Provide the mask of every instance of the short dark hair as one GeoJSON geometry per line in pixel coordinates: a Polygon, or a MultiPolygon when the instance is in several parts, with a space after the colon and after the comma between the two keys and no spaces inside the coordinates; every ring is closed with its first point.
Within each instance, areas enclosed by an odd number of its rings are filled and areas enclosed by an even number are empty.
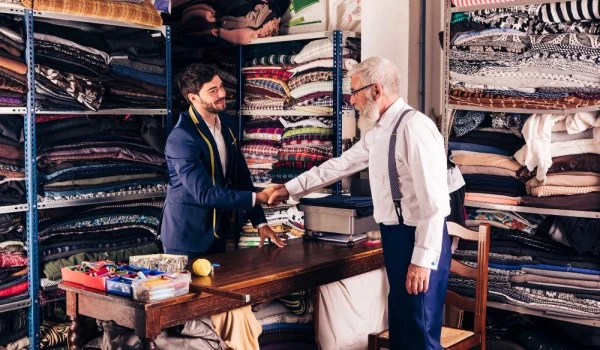
{"type": "Polygon", "coordinates": [[[211,81],[217,74],[215,68],[209,65],[198,63],[194,63],[189,65],[180,72],[177,77],[178,86],[186,101],[189,103],[188,96],[189,93],[197,94],[205,84],[211,81]]]}

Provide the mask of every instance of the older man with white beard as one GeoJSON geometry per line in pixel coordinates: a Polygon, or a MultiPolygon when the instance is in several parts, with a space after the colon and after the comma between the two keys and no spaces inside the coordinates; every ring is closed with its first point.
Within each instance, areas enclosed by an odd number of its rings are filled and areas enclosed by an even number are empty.
{"type": "Polygon", "coordinates": [[[351,102],[360,113],[358,125],[363,133],[362,139],[339,157],[330,160],[308,171],[277,189],[270,197],[269,205],[291,197],[296,200],[312,192],[368,167],[374,210],[374,218],[380,225],[384,258],[390,289],[388,297],[389,331],[391,348],[416,350],[425,349],[441,349],[440,341],[443,309],[451,258],[451,247],[445,221],[450,212],[445,154],[443,138],[432,121],[406,104],[399,94],[400,81],[397,67],[388,59],[373,57],[365,60],[348,73],[351,78],[351,102]]]}

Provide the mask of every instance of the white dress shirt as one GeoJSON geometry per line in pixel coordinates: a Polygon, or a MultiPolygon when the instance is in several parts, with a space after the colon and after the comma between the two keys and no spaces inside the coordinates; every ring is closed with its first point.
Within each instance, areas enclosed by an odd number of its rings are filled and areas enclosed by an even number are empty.
{"type": "MultiPolygon", "coordinates": [[[[433,269],[437,269],[441,249],[445,218],[450,212],[446,159],[443,139],[436,126],[428,117],[418,112],[407,113],[398,129],[398,140],[396,144],[396,162],[402,198],[401,203],[403,220],[406,225],[416,227],[416,237],[411,262],[416,265],[433,269]]],[[[391,225],[398,224],[398,217],[392,200],[388,169],[388,154],[390,138],[399,113],[409,107],[401,97],[390,106],[373,129],[368,132],[360,141],[340,156],[313,168],[285,184],[292,199],[297,200],[313,191],[333,183],[369,166],[369,178],[374,208],[374,218],[376,222],[391,225]]]]}
{"type": "MultiPolygon", "coordinates": [[[[220,119],[217,115],[215,120],[215,124],[213,126],[204,120],[214,139],[217,146],[219,156],[219,160],[221,164],[223,171],[223,176],[226,177],[227,165],[227,158],[228,156],[227,149],[224,138],[222,134],[222,129],[220,119]]],[[[252,196],[252,206],[255,206],[256,200],[256,195],[253,191],[252,196]]],[[[259,224],[257,228],[260,228],[268,224],[259,224]]]]}

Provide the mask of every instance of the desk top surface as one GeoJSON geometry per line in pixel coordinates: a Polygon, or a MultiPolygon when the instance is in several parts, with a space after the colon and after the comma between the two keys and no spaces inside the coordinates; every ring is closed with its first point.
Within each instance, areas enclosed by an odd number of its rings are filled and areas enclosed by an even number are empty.
{"type": "MultiPolygon", "coordinates": [[[[205,277],[192,277],[192,283],[225,290],[234,291],[288,277],[294,276],[305,277],[311,273],[335,265],[348,263],[382,253],[381,246],[369,246],[362,244],[358,244],[352,248],[315,241],[305,242],[301,239],[289,241],[285,248],[278,248],[274,246],[259,248],[251,248],[208,256],[206,257],[213,263],[219,263],[220,267],[215,267],[213,275],[205,277]]],[[[144,303],[85,287],[74,283],[64,282],[59,287],[65,290],[110,299],[115,302],[137,308],[152,308],[170,305],[199,297],[195,292],[184,296],[153,303],[144,303]]],[[[201,297],[209,295],[203,293],[201,297]]]]}

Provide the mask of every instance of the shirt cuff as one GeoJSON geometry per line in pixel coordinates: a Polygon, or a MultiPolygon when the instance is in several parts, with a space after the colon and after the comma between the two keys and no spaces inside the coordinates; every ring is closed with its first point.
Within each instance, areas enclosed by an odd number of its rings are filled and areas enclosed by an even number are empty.
{"type": "Polygon", "coordinates": [[[304,190],[301,183],[298,178],[295,178],[285,183],[285,187],[287,191],[292,199],[293,200],[297,202],[302,196],[302,194],[304,190]]]}
{"type": "Polygon", "coordinates": [[[252,192],[252,207],[255,207],[256,203],[256,193],[254,192],[252,192]]]}
{"type": "Polygon", "coordinates": [[[411,263],[418,266],[428,268],[432,270],[437,270],[439,259],[440,254],[434,251],[421,248],[417,247],[414,247],[412,256],[411,263]]]}
{"type": "Polygon", "coordinates": [[[259,229],[263,227],[268,225],[268,223],[263,223],[259,224],[256,228],[259,229]]]}

